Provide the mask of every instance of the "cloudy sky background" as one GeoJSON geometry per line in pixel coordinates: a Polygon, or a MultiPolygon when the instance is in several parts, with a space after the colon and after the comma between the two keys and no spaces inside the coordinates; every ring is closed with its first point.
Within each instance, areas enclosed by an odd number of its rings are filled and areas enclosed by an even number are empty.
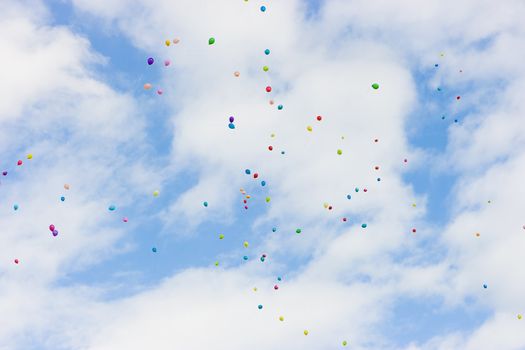
{"type": "Polygon", "coordinates": [[[156,0],[74,0],[70,1],[2,0],[0,42],[0,170],[9,172],[0,178],[0,223],[0,349],[339,349],[346,340],[350,349],[525,349],[525,322],[516,316],[525,314],[523,252],[525,245],[525,185],[525,111],[524,102],[525,4],[521,1],[296,0],[276,1],[156,0]],[[245,211],[241,187],[251,196],[245,211]],[[235,130],[228,129],[228,116],[235,116],[235,130]],[[163,41],[180,37],[180,43],[166,46],[163,41]],[[258,180],[244,173],[247,168],[259,174],[258,180]],[[60,231],[57,237],[50,235],[50,223],[60,231]],[[149,56],[157,61],[149,67],[146,61],[149,56]]]}

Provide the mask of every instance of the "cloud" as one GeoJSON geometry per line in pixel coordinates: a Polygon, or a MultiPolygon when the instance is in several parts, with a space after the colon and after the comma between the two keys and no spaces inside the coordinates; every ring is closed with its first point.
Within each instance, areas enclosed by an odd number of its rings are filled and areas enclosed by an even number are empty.
{"type": "Polygon", "coordinates": [[[417,349],[518,349],[525,344],[515,315],[525,309],[521,301],[523,272],[519,267],[523,232],[518,218],[523,209],[520,180],[524,155],[520,95],[524,75],[517,56],[508,51],[523,52],[521,16],[524,7],[517,1],[495,6],[490,2],[433,2],[417,6],[412,2],[326,1],[314,18],[305,16],[305,4],[299,1],[273,2],[263,15],[255,2],[178,1],[101,2],[76,0],[72,2],[78,17],[88,16],[119,32],[147,56],[172,59],[173,65],[150,83],[161,87],[173,134],[168,167],[149,167],[146,159],[151,145],[138,97],[114,90],[95,69],[107,60],[92,49],[88,38],[74,33],[70,28],[49,25],[47,10],[39,2],[40,14],[26,16],[21,6],[11,2],[1,20],[8,29],[0,45],[15,60],[2,66],[7,80],[1,92],[8,98],[0,102],[0,152],[13,157],[32,151],[36,157],[16,170],[17,178],[5,188],[7,203],[31,197],[14,217],[6,206],[3,217],[10,227],[1,240],[0,258],[6,262],[23,255],[21,266],[10,266],[0,277],[6,286],[0,307],[13,322],[0,330],[0,345],[7,348],[58,347],[77,349],[164,348],[207,349],[332,348],[346,338],[354,349],[400,348],[417,349]],[[160,215],[167,232],[176,227],[194,239],[201,238],[203,224],[247,223],[241,230],[256,231],[264,225],[277,225],[278,233],[263,235],[249,255],[268,253],[268,262],[252,261],[239,268],[233,261],[237,251],[225,253],[225,263],[217,267],[186,268],[133,295],[106,301],[103,290],[83,282],[62,286],[53,285],[73,271],[82,271],[133,245],[105,209],[114,200],[128,209],[148,192],[152,183],[161,184],[190,173],[193,180],[179,197],[168,195],[166,208],[160,215]],[[415,300],[440,299],[442,309],[465,310],[469,301],[491,313],[479,328],[433,334],[432,338],[406,344],[383,333],[385,325],[396,320],[395,304],[407,296],[415,300]],[[411,146],[407,131],[423,90],[436,80],[415,81],[415,72],[440,60],[440,82],[463,96],[462,100],[440,105],[455,115],[465,113],[464,123],[449,127],[447,147],[442,155],[430,155],[411,146]],[[438,228],[425,217],[425,194],[417,194],[405,177],[409,170],[430,166],[456,175],[450,221],[438,228]],[[251,195],[248,219],[237,212],[240,186],[251,195]],[[73,182],[65,211],[62,203],[49,204],[49,198],[57,197],[64,182],[73,182]],[[52,222],[61,230],[60,240],[51,240],[45,228],[52,222]],[[179,46],[163,47],[163,40],[181,37],[179,46]],[[261,174],[257,182],[243,173],[247,167],[261,174]],[[285,272],[279,291],[273,290],[274,280],[285,272]],[[235,116],[236,130],[227,128],[229,115],[235,116]],[[207,46],[208,37],[215,36],[216,45],[207,46]],[[428,257],[438,251],[444,252],[443,258],[428,257]],[[203,216],[202,201],[211,203],[203,216]],[[334,207],[331,212],[323,207],[325,201],[334,207]],[[46,38],[30,46],[34,37],[46,38]],[[263,90],[271,84],[271,95],[263,90]],[[380,90],[370,88],[377,81],[380,90]]]}

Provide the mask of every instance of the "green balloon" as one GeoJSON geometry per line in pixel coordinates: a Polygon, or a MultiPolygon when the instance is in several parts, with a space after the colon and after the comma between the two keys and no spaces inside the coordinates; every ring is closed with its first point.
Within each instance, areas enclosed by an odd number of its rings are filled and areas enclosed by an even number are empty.
{"type": "Polygon", "coordinates": [[[379,88],[379,84],[375,83],[373,83],[372,86],[372,88],[377,90],[379,88]]]}
{"type": "Polygon", "coordinates": [[[345,346],[347,345],[347,341],[346,340],[342,342],[342,345],[345,346]]]}
{"type": "Polygon", "coordinates": [[[298,228],[297,230],[296,228],[296,233],[299,234],[303,231],[302,230],[298,228]]]}
{"type": "Polygon", "coordinates": [[[213,45],[215,42],[215,38],[212,37],[208,39],[210,40],[208,41],[209,45],[213,45]]]}

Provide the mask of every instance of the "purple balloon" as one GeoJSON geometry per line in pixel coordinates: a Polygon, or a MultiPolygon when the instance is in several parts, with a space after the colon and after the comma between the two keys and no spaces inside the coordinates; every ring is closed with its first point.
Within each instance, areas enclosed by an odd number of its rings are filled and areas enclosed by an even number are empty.
{"type": "Polygon", "coordinates": [[[54,229],[52,233],[53,235],[55,238],[58,234],[58,230],[55,229],[55,231],[54,229]]]}
{"type": "Polygon", "coordinates": [[[233,123],[234,122],[234,118],[235,117],[231,116],[229,118],[230,123],[233,123]]]}
{"type": "Polygon", "coordinates": [[[9,173],[7,171],[3,171],[2,174],[4,176],[5,176],[9,173]]]}
{"type": "Polygon", "coordinates": [[[154,59],[150,57],[149,59],[148,57],[147,63],[148,61],[148,65],[152,65],[154,63],[154,59]]]}

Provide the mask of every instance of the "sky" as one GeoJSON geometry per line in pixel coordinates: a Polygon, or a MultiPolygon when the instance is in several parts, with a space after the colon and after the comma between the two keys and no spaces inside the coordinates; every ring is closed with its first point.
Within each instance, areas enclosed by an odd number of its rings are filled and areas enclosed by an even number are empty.
{"type": "Polygon", "coordinates": [[[412,0],[176,0],[2,0],[0,42],[0,223],[0,349],[177,349],[198,350],[285,349],[490,350],[525,349],[525,269],[522,261],[525,244],[525,108],[522,95],[525,85],[525,69],[521,61],[525,50],[525,4],[519,0],[416,1],[412,0]]]}

